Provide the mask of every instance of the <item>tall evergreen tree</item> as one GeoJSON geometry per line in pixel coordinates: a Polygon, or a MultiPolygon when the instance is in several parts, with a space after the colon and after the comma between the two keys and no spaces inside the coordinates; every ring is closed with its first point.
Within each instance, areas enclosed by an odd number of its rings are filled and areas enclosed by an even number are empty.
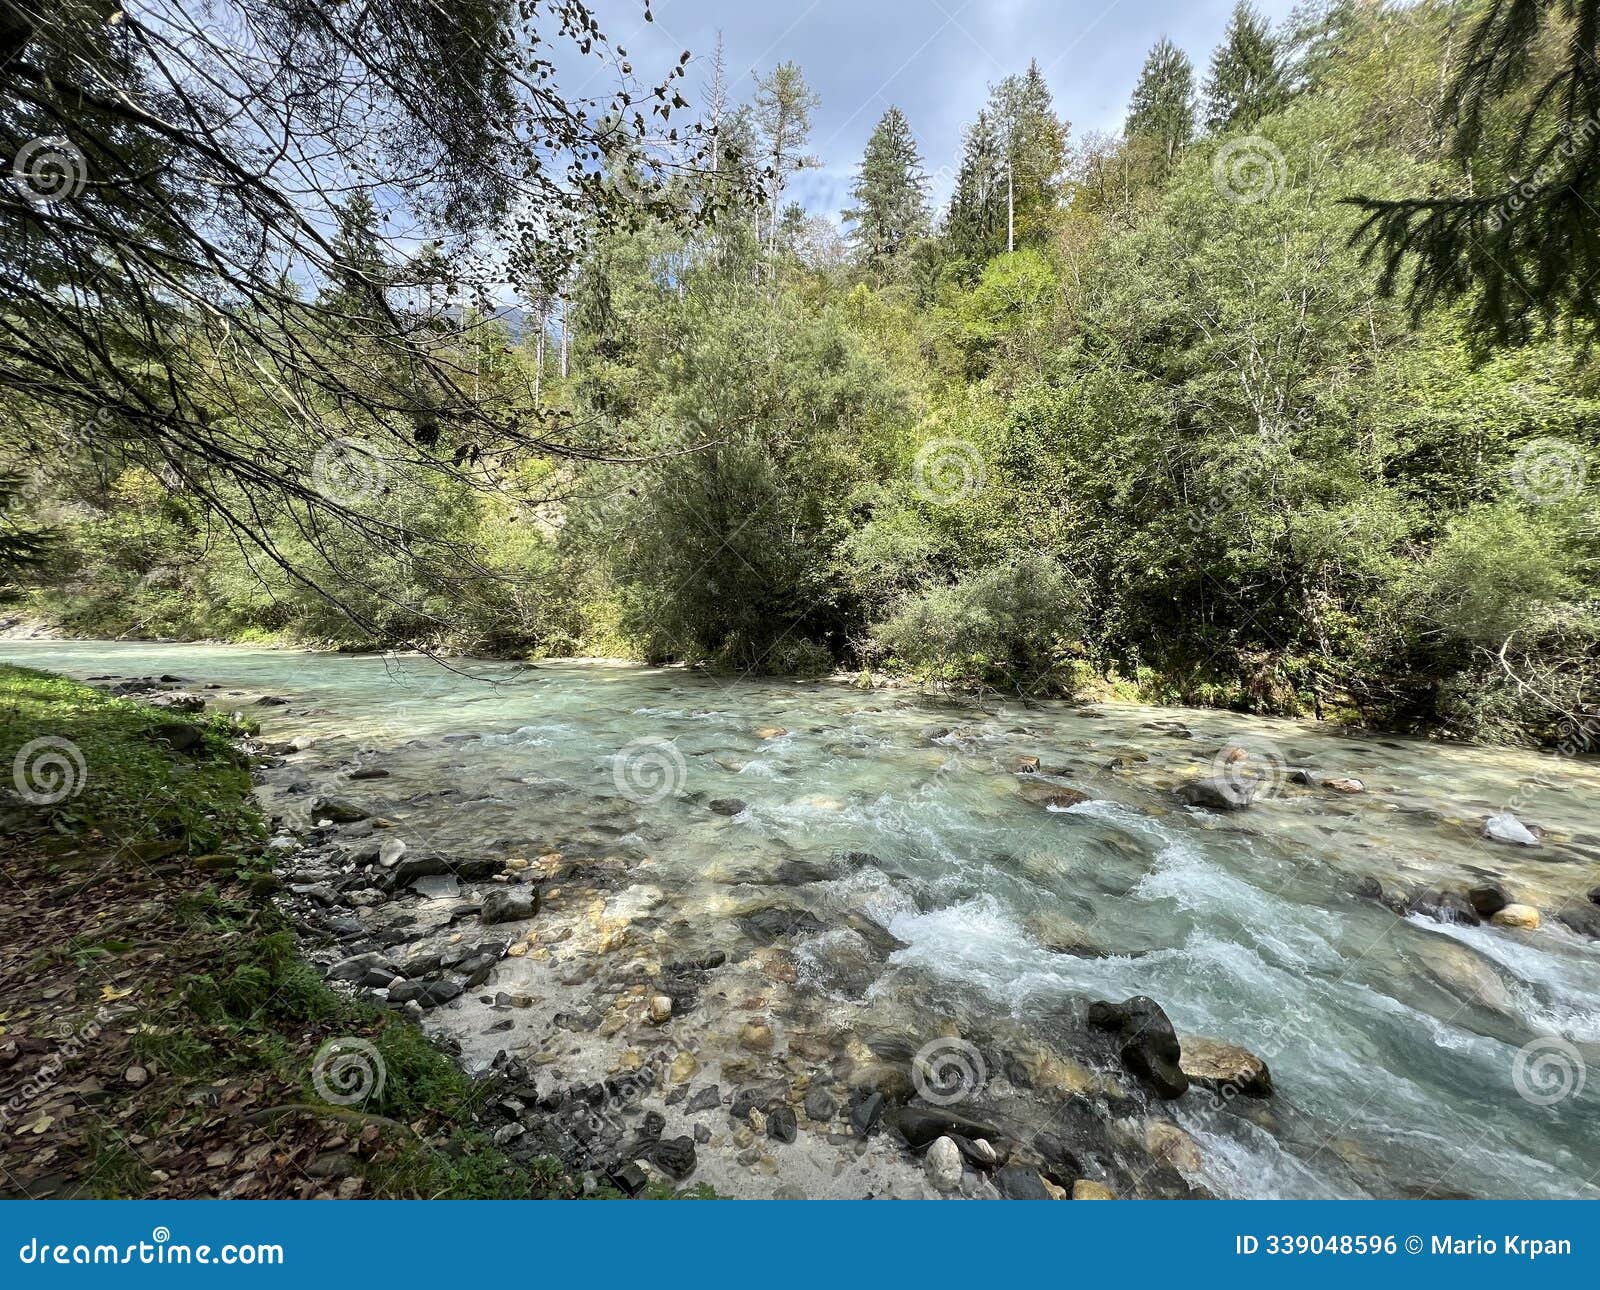
{"type": "Polygon", "coordinates": [[[956,254],[980,260],[987,259],[995,250],[996,238],[1004,238],[1004,140],[990,113],[985,108],[965,133],[962,159],[946,222],[946,234],[956,254]]]}
{"type": "Polygon", "coordinates": [[[1164,35],[1149,53],[1130,101],[1125,130],[1129,139],[1149,139],[1166,165],[1170,166],[1180,150],[1193,137],[1195,120],[1193,68],[1188,56],[1164,35]]]}
{"type": "Polygon", "coordinates": [[[1245,0],[1237,0],[1221,44],[1214,53],[1204,91],[1207,128],[1217,132],[1235,125],[1249,126],[1278,108],[1286,98],[1286,79],[1279,47],[1268,21],[1245,0]]]}
{"type": "Polygon", "coordinates": [[[908,119],[898,107],[889,107],[869,138],[852,193],[856,206],[844,213],[844,218],[855,225],[850,238],[866,265],[878,270],[894,259],[910,241],[925,234],[928,226],[927,188],[928,183],[908,119]]]}
{"type": "Polygon", "coordinates": [[[818,166],[820,162],[804,150],[811,130],[811,114],[820,103],[820,97],[806,82],[798,65],[790,60],[778,65],[767,77],[756,77],[757,92],[753,104],[755,122],[760,131],[765,162],[771,173],[769,240],[774,247],[783,191],[790,176],[800,170],[818,166]]]}
{"type": "Polygon", "coordinates": [[[951,215],[950,234],[962,253],[983,259],[1006,249],[1013,222],[1018,244],[1038,240],[1049,224],[1048,218],[1059,202],[1065,165],[1068,125],[1055,114],[1051,94],[1035,61],[1025,74],[1009,76],[991,88],[989,102],[969,132],[951,215]]]}

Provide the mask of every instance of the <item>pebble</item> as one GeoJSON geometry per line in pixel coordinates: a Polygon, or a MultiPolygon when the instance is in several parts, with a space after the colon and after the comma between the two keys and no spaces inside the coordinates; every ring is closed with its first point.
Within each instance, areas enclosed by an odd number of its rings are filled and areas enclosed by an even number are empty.
{"type": "Polygon", "coordinates": [[[949,1136],[940,1136],[928,1149],[925,1159],[925,1169],[930,1183],[940,1191],[947,1192],[955,1190],[960,1181],[963,1167],[961,1154],[955,1142],[949,1136]]]}

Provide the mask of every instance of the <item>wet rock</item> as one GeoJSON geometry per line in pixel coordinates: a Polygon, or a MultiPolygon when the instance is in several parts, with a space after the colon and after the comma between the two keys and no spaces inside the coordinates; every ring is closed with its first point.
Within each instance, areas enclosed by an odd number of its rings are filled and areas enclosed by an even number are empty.
{"type": "Polygon", "coordinates": [[[941,1136],[934,1140],[928,1148],[923,1164],[930,1184],[943,1193],[953,1191],[959,1184],[963,1169],[962,1155],[955,1142],[949,1136],[941,1136]]]}
{"type": "Polygon", "coordinates": [[[1322,786],[1329,789],[1343,794],[1354,795],[1365,793],[1365,786],[1362,780],[1351,778],[1330,778],[1322,781],[1322,786]]]}
{"type": "Polygon", "coordinates": [[[748,936],[762,945],[769,945],[782,938],[811,935],[824,930],[824,924],[808,911],[796,907],[774,905],[735,919],[735,924],[748,936]]]}
{"type": "Polygon", "coordinates": [[[387,970],[390,978],[400,973],[386,955],[378,952],[370,952],[352,956],[340,961],[332,966],[327,973],[327,978],[331,980],[358,982],[363,980],[368,973],[376,969],[387,970]]]}
{"type": "Polygon", "coordinates": [[[1146,1134],[1146,1148],[1155,1159],[1183,1173],[1194,1173],[1199,1171],[1202,1165],[1202,1158],[1198,1146],[1190,1135],[1176,1125],[1163,1121],[1158,1121],[1149,1125],[1146,1134]]]}
{"type": "Polygon", "coordinates": [[[1022,782],[1021,793],[1023,799],[1035,805],[1048,809],[1064,810],[1092,799],[1090,795],[1067,785],[1053,783],[1043,779],[1030,778],[1022,782]]]}
{"type": "Polygon", "coordinates": [[[364,808],[346,799],[331,797],[319,797],[314,802],[312,812],[316,818],[329,820],[335,823],[352,823],[370,818],[371,813],[364,808]]]}
{"type": "Polygon", "coordinates": [[[708,804],[708,808],[712,813],[729,817],[738,815],[746,809],[746,803],[742,800],[734,798],[712,799],[708,804]]]}
{"type": "Polygon", "coordinates": [[[1087,1019],[1092,1028],[1116,1033],[1120,1040],[1120,1056],[1126,1068],[1161,1097],[1167,1099],[1179,1098],[1188,1088],[1188,1078],[1181,1069],[1181,1048],[1171,1023],[1159,1004],[1145,996],[1135,996],[1119,1004],[1099,1000],[1091,1005],[1087,1019]]]}
{"type": "Polygon", "coordinates": [[[1023,1166],[1011,1165],[998,1170],[994,1175],[993,1182],[1004,1198],[1014,1200],[1047,1200],[1051,1198],[1038,1171],[1023,1166]]]}
{"type": "Polygon", "coordinates": [[[1600,906],[1590,904],[1571,906],[1560,911],[1557,915],[1558,920],[1571,930],[1590,939],[1600,939],[1600,906]]]}
{"type": "Polygon", "coordinates": [[[177,713],[189,714],[201,712],[206,707],[206,700],[201,696],[178,691],[150,696],[148,701],[151,706],[177,713]]]}
{"type": "Polygon", "coordinates": [[[1538,836],[1510,812],[1504,812],[1488,818],[1482,827],[1480,836],[1484,839],[1509,845],[1532,847],[1540,845],[1538,836]]]}
{"type": "Polygon", "coordinates": [[[1467,899],[1480,918],[1489,919],[1512,903],[1509,895],[1501,886],[1490,884],[1470,889],[1467,893],[1467,899]]]}
{"type": "Polygon", "coordinates": [[[1207,777],[1180,785],[1173,791],[1178,799],[1185,804],[1223,812],[1242,810],[1250,807],[1261,786],[1254,781],[1244,779],[1234,780],[1221,777],[1207,777]]]}
{"type": "Polygon", "coordinates": [[[1036,774],[1040,772],[1041,763],[1039,756],[1018,756],[1013,763],[1013,771],[1018,774],[1036,774]]]}
{"type": "Polygon", "coordinates": [[[756,732],[757,737],[763,740],[768,740],[784,736],[788,734],[788,730],[780,726],[768,726],[758,729],[756,732]]]}
{"type": "Polygon", "coordinates": [[[752,1052],[763,1054],[770,1052],[773,1046],[773,1034],[770,1027],[763,1023],[752,1022],[741,1025],[738,1035],[738,1041],[741,1046],[752,1052]]]}
{"type": "Polygon", "coordinates": [[[785,1105],[779,1104],[771,1106],[767,1112],[767,1134],[769,1138],[785,1143],[791,1143],[796,1140],[798,1131],[797,1117],[792,1109],[785,1105]]]}
{"type": "Polygon", "coordinates": [[[458,860],[444,855],[426,853],[422,854],[407,854],[397,860],[390,872],[388,882],[393,889],[400,889],[422,877],[451,876],[470,881],[489,878],[500,872],[504,862],[497,858],[469,859],[458,860]]]}
{"type": "Polygon", "coordinates": [[[526,886],[499,888],[489,892],[484,898],[480,914],[483,923],[487,925],[530,919],[539,913],[541,900],[538,888],[526,886]]]}
{"type": "Polygon", "coordinates": [[[833,1119],[837,1111],[836,1100],[824,1089],[814,1087],[807,1092],[803,1108],[808,1119],[817,1123],[828,1123],[833,1119]]]}
{"type": "Polygon", "coordinates": [[[271,695],[267,695],[260,698],[256,701],[257,706],[270,707],[286,706],[290,703],[289,699],[281,696],[271,695]]]}
{"type": "Polygon", "coordinates": [[[656,1143],[649,1155],[650,1162],[674,1179],[680,1181],[692,1174],[697,1166],[695,1143],[691,1136],[685,1136],[663,1139],[656,1143]]]}
{"type": "Polygon", "coordinates": [[[964,1159],[978,1168],[987,1170],[996,1168],[1005,1163],[1005,1156],[986,1139],[969,1139],[959,1136],[953,1137],[964,1159]]]}
{"type": "Polygon", "coordinates": [[[1226,1095],[1233,1093],[1260,1098],[1269,1096],[1273,1090],[1270,1072],[1265,1062],[1244,1048],[1218,1040],[1194,1036],[1184,1036],[1181,1040],[1180,1068],[1190,1082],[1226,1095]]]}
{"type": "Polygon", "coordinates": [[[881,1092],[865,1093],[852,1103],[850,1113],[851,1126],[859,1137],[867,1137],[878,1127],[886,1106],[886,1100],[881,1092]]]}
{"type": "Polygon", "coordinates": [[[1491,922],[1496,926],[1528,930],[1537,930],[1541,924],[1541,918],[1538,910],[1534,907],[1522,904],[1508,904],[1493,914],[1491,922]]]}
{"type": "Polygon", "coordinates": [[[465,988],[457,982],[450,979],[426,985],[417,1001],[426,1009],[444,1005],[461,996],[465,988]]]}
{"type": "Polygon", "coordinates": [[[1482,921],[1465,895],[1457,891],[1424,891],[1411,902],[1410,913],[1429,917],[1437,922],[1476,926],[1482,921]]]}
{"type": "Polygon", "coordinates": [[[956,1134],[970,1139],[981,1138],[993,1140],[1001,1136],[995,1127],[942,1108],[906,1106],[896,1109],[893,1115],[893,1125],[912,1148],[920,1150],[941,1137],[956,1134]]]}

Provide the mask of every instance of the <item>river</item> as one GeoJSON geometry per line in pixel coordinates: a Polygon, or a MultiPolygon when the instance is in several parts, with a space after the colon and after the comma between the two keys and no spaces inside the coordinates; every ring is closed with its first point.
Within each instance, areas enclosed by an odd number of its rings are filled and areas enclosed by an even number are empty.
{"type": "MultiPolygon", "coordinates": [[[[1015,1127],[1049,1127],[1066,1101],[1134,1122],[1120,1070],[1071,1049],[1087,999],[1151,995],[1180,1031],[1241,1044],[1269,1062],[1276,1092],[1266,1101],[1189,1094],[1158,1108],[1198,1149],[1166,1153],[1190,1182],[1216,1195],[1254,1197],[1459,1195],[1544,1198],[1600,1195],[1600,948],[1551,916],[1600,883],[1600,767],[1590,760],[1345,733],[1315,724],[1120,704],[957,704],[904,690],[706,677],[682,671],[593,662],[436,664],[416,657],[339,656],[227,646],[1,641],[0,658],[82,677],[180,674],[217,709],[239,705],[274,738],[309,743],[263,776],[263,802],[292,825],[312,794],[357,798],[394,825],[394,835],[447,854],[588,857],[609,877],[572,905],[553,881],[525,955],[501,961],[489,986],[530,1000],[510,1013],[469,998],[427,1013],[426,1027],[459,1040],[469,1068],[507,1048],[567,1082],[629,1069],[663,1039],[704,1082],[779,1081],[799,1095],[858,1066],[895,1047],[954,1041],[975,1067],[975,1105],[1015,1127]],[[1538,931],[1436,923],[1352,894],[1363,876],[1404,891],[1495,882],[1545,915],[1538,931]],[[642,992],[638,972],[719,952],[730,957],[663,1031],[591,1023],[642,992]],[[1264,788],[1249,810],[1221,814],[1179,804],[1172,788],[1219,767],[1226,747],[1241,747],[1264,788]],[[1507,809],[1545,832],[1536,848],[1481,839],[1484,818],[1507,809]],[[738,924],[781,898],[778,908],[807,915],[774,939],[738,924]],[[1089,795],[1075,805],[1041,805],[1048,784],[1089,795]],[[1321,787],[1325,777],[1361,780],[1359,794],[1321,787]],[[387,778],[350,780],[356,766],[381,767],[387,778]],[[1015,770],[1037,756],[1047,777],[1015,770]]],[[[919,1194],[921,1168],[881,1137],[854,1145],[843,1121],[822,1133],[803,1120],[798,1142],[768,1149],[704,1143],[697,1176],[734,1195],[919,1194]]],[[[425,882],[425,903],[459,898],[454,879],[425,882]]],[[[674,1129],[689,1124],[682,1095],[667,1108],[674,1129]]]]}

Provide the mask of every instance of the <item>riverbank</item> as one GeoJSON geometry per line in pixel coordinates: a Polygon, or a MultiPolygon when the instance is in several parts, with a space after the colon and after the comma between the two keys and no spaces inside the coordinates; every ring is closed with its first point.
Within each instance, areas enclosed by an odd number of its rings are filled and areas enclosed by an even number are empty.
{"type": "Polygon", "coordinates": [[[0,665],[0,743],[15,759],[15,790],[7,793],[0,857],[10,888],[0,918],[0,1186],[16,1197],[539,1197],[577,1194],[577,1187],[552,1161],[513,1163],[489,1143],[478,1119],[497,1082],[470,1080],[404,1018],[338,994],[299,955],[289,924],[273,902],[279,894],[240,741],[249,725],[134,702],[36,671],[0,665]]]}

